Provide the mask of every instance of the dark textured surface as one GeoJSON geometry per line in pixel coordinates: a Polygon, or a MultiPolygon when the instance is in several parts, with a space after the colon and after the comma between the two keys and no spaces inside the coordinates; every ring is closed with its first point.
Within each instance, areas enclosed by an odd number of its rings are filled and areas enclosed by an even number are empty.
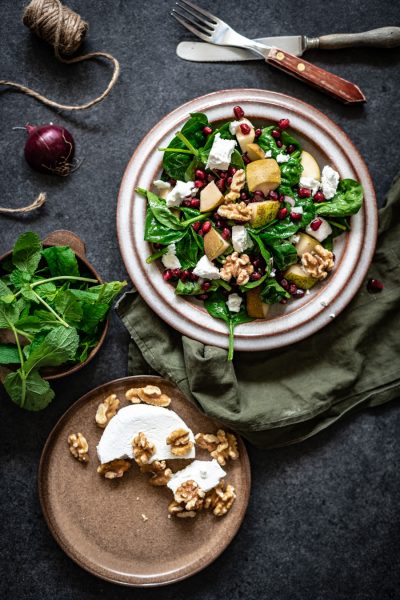
{"type": "MultiPolygon", "coordinates": [[[[386,599],[398,597],[400,585],[399,558],[400,551],[398,497],[400,489],[399,460],[400,413],[395,403],[387,408],[355,415],[303,445],[265,453],[250,448],[253,477],[253,491],[249,509],[241,530],[229,549],[206,571],[185,582],[160,590],[126,590],[103,582],[82,571],[57,547],[42,518],[36,491],[36,472],[41,449],[54,423],[73,401],[97,384],[126,374],[127,336],[115,317],[102,353],[87,369],[54,386],[58,397],[44,413],[28,414],[13,406],[1,390],[0,596],[12,599],[50,599],[129,598],[168,599],[259,598],[294,599],[386,599]]],[[[43,235],[57,228],[70,228],[86,240],[89,258],[105,278],[122,278],[126,273],[119,255],[115,227],[116,196],[123,170],[137,143],[162,115],[191,98],[224,87],[259,87],[290,94],[313,104],[340,124],[360,149],[372,173],[380,204],[398,168],[400,125],[398,103],[400,50],[363,49],[308,53],[307,58],[359,84],[369,100],[365,106],[346,107],[261,63],[221,64],[190,64],[175,58],[175,43],[189,36],[167,15],[172,2],[75,1],[68,3],[90,21],[90,33],[85,48],[110,51],[121,61],[121,81],[106,101],[87,112],[59,115],[29,98],[9,91],[0,91],[1,121],[1,205],[15,205],[30,202],[41,189],[48,192],[48,205],[40,214],[19,220],[0,217],[0,254],[10,248],[17,235],[30,227],[43,235]],[[57,179],[30,171],[23,158],[24,132],[11,130],[12,126],[53,121],[68,127],[75,136],[80,156],[86,158],[81,168],[68,179],[57,179]]],[[[251,0],[231,2],[203,0],[205,5],[250,36],[305,33],[309,35],[359,30],[400,23],[400,7],[392,0],[359,2],[340,0],[334,3],[307,0],[303,3],[251,0]]],[[[59,65],[48,47],[30,35],[21,23],[22,2],[0,1],[1,76],[22,82],[65,102],[84,102],[103,88],[111,72],[104,64],[59,65]]]]}

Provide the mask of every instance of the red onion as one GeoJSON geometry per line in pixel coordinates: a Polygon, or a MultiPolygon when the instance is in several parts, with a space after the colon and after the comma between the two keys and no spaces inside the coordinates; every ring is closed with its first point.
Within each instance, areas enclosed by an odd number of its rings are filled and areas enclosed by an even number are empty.
{"type": "Polygon", "coordinates": [[[285,202],[289,203],[293,208],[295,205],[295,201],[292,197],[285,195],[284,198],[284,202],[285,202]]]}
{"type": "Polygon", "coordinates": [[[45,173],[54,173],[61,176],[66,176],[72,171],[75,165],[73,161],[75,149],[75,144],[72,136],[66,128],[49,123],[41,126],[33,126],[28,124],[25,128],[28,134],[28,138],[25,147],[25,157],[29,165],[36,170],[45,173]]]}

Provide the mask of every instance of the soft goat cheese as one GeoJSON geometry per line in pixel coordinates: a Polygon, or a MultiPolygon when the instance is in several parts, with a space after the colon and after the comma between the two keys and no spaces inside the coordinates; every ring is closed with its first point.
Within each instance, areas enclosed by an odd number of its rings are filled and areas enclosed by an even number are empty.
{"type": "Polygon", "coordinates": [[[217,485],[222,478],[227,474],[220,466],[216,459],[208,461],[195,460],[185,468],[175,473],[167,484],[168,488],[175,494],[176,490],[184,483],[191,480],[195,481],[204,492],[208,492],[217,485]]]}
{"type": "Polygon", "coordinates": [[[240,126],[242,124],[246,124],[250,127],[252,128],[253,126],[251,122],[248,119],[244,118],[240,120],[235,120],[231,122],[229,126],[229,130],[232,135],[236,135],[237,130],[240,126]]]}
{"type": "Polygon", "coordinates": [[[155,180],[154,179],[153,184],[158,190],[166,190],[171,188],[171,184],[168,182],[161,180],[155,180]]]}
{"type": "Polygon", "coordinates": [[[167,194],[166,199],[166,205],[169,207],[175,207],[180,205],[185,198],[192,195],[192,192],[197,192],[197,188],[194,187],[194,182],[190,181],[186,182],[178,180],[174,188],[167,194]]]}
{"type": "Polygon", "coordinates": [[[290,159],[290,155],[286,155],[281,153],[276,156],[276,161],[279,163],[285,163],[289,161],[290,159]]]}
{"type": "Polygon", "coordinates": [[[228,170],[230,163],[232,154],[234,151],[237,142],[234,140],[228,140],[222,139],[218,132],[215,136],[208,158],[206,169],[211,169],[228,170]]]}
{"type": "Polygon", "coordinates": [[[245,227],[241,225],[236,225],[232,227],[232,244],[235,251],[242,253],[247,249],[253,248],[253,242],[245,227]]]}
{"type": "Polygon", "coordinates": [[[201,278],[211,280],[216,279],[220,279],[219,269],[210,261],[205,254],[198,262],[193,270],[194,274],[201,278]]]}
{"type": "Polygon", "coordinates": [[[331,167],[327,165],[322,169],[321,184],[322,191],[326,199],[328,200],[333,198],[336,192],[338,185],[340,177],[338,172],[331,168],[331,167]]]}
{"type": "Polygon", "coordinates": [[[242,297],[237,294],[238,293],[232,293],[234,294],[229,294],[228,299],[226,303],[228,308],[230,312],[234,312],[236,313],[240,312],[241,305],[242,301],[242,297]]]}
{"type": "Polygon", "coordinates": [[[174,459],[179,458],[171,452],[171,446],[166,444],[166,438],[173,431],[181,428],[189,431],[189,438],[193,443],[193,447],[185,458],[195,458],[194,437],[193,433],[182,419],[172,410],[161,407],[143,404],[136,404],[120,409],[110,421],[105,429],[97,447],[98,458],[102,464],[121,458],[133,458],[132,440],[139,432],[143,432],[148,440],[155,445],[155,453],[150,457],[150,462],[157,460],[174,459]]]}
{"type": "Polygon", "coordinates": [[[161,259],[164,266],[168,269],[174,269],[178,268],[178,270],[181,266],[181,264],[176,254],[176,247],[175,243],[173,243],[168,245],[168,250],[166,254],[162,255],[161,259]]]}
{"type": "Polygon", "coordinates": [[[320,184],[319,180],[316,179],[311,177],[301,177],[299,183],[299,187],[310,189],[313,196],[314,196],[317,191],[319,190],[320,184]]]}
{"type": "Polygon", "coordinates": [[[318,217],[322,222],[319,228],[315,231],[311,228],[311,224],[307,226],[305,230],[307,234],[321,242],[327,238],[332,233],[332,229],[330,225],[326,220],[321,217],[318,217]]]}

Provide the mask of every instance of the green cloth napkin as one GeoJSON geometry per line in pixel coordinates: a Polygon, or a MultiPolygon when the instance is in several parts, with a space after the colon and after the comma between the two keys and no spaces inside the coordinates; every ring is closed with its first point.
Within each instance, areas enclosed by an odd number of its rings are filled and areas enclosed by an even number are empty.
{"type": "Polygon", "coordinates": [[[135,290],[125,294],[118,303],[117,311],[131,335],[132,340],[129,353],[129,374],[158,374],[171,380],[205,413],[240,434],[259,447],[270,448],[299,442],[321,431],[350,411],[362,407],[373,407],[400,397],[400,250],[400,176],[390,189],[385,207],[380,210],[379,238],[375,255],[366,280],[371,277],[381,279],[385,285],[383,292],[375,294],[368,293],[364,284],[350,304],[331,324],[305,340],[283,348],[255,353],[236,352],[233,363],[227,362],[227,350],[203,344],[180,334],[171,328],[154,313],[135,290]]]}

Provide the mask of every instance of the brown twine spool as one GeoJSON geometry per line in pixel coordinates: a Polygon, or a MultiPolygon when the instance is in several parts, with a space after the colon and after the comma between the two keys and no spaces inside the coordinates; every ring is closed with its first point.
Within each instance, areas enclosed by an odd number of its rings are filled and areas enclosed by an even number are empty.
{"type": "MultiPolygon", "coordinates": [[[[111,55],[105,52],[93,52],[68,59],[61,56],[73,54],[79,49],[88,29],[88,24],[79,15],[66,6],[62,5],[59,0],[31,0],[30,4],[26,6],[23,17],[23,23],[39,37],[53,46],[56,58],[66,64],[72,64],[99,57],[109,60],[113,65],[113,75],[106,89],[96,98],[86,103],[79,105],[67,105],[52,100],[26,86],[7,80],[0,80],[0,85],[12,87],[35,98],[46,105],[65,110],[81,110],[89,108],[102,101],[110,92],[117,81],[120,70],[119,62],[111,55]]],[[[41,193],[31,205],[18,209],[0,208],[0,212],[12,213],[32,211],[45,203],[45,194],[41,193]]]]}

